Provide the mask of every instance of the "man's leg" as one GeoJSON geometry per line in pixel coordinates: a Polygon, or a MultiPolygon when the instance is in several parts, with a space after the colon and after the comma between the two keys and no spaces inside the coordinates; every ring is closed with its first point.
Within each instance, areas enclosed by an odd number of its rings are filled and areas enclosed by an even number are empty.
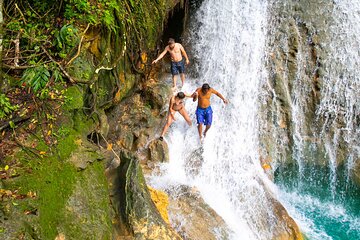
{"type": "Polygon", "coordinates": [[[176,88],[176,75],[180,74],[179,73],[178,69],[177,68],[177,64],[175,62],[171,62],[171,71],[173,83],[173,90],[177,89],[176,88]]]}
{"type": "Polygon", "coordinates": [[[185,74],[183,73],[181,73],[180,76],[182,82],[182,86],[184,86],[185,78],[185,74]]]}
{"type": "Polygon", "coordinates": [[[162,140],[165,134],[172,123],[173,121],[172,116],[171,118],[170,113],[167,118],[167,121],[162,131],[160,138],[162,140]]]}
{"type": "Polygon", "coordinates": [[[200,139],[201,142],[202,138],[202,123],[199,123],[198,126],[198,131],[200,139]]]}
{"type": "Polygon", "coordinates": [[[181,62],[179,62],[178,66],[178,70],[180,74],[180,77],[182,82],[182,86],[184,86],[185,78],[185,63],[183,58],[181,62]]]}
{"type": "Polygon", "coordinates": [[[209,129],[210,129],[211,125],[206,125],[206,127],[204,133],[204,137],[206,137],[206,134],[209,129]]]}
{"type": "Polygon", "coordinates": [[[198,126],[198,130],[200,141],[202,141],[202,126],[204,122],[204,112],[199,108],[197,108],[196,113],[196,117],[198,126]]]}
{"type": "Polygon", "coordinates": [[[174,90],[176,87],[176,75],[172,75],[173,85],[174,90]]]}
{"type": "Polygon", "coordinates": [[[212,112],[213,114],[211,107],[209,107],[206,112],[205,115],[205,123],[206,127],[204,133],[204,137],[206,137],[207,132],[210,128],[212,123],[212,112]]]}
{"type": "Polygon", "coordinates": [[[188,114],[185,109],[186,108],[181,108],[183,109],[179,110],[179,112],[184,118],[187,122],[190,127],[192,124],[191,120],[188,114]]]}

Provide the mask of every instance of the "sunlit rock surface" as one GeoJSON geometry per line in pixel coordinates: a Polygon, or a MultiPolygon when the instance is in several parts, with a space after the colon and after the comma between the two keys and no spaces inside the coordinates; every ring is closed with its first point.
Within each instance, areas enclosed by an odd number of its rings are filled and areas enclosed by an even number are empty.
{"type": "Polygon", "coordinates": [[[165,190],[169,195],[169,210],[170,222],[175,229],[183,238],[188,240],[205,239],[211,240],[220,239],[229,239],[229,230],[224,221],[209,205],[205,203],[198,191],[187,186],[179,186],[165,190]]]}

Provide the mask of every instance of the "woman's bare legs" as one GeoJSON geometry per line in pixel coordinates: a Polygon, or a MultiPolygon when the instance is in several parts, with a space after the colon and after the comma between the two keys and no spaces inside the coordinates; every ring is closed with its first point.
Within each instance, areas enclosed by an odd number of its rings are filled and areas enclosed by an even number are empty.
{"type": "Polygon", "coordinates": [[[179,112],[184,118],[190,127],[192,124],[191,120],[190,118],[184,107],[180,110],[179,111],[179,112]]]}
{"type": "Polygon", "coordinates": [[[163,137],[172,123],[173,123],[174,119],[172,117],[170,113],[169,113],[167,117],[167,121],[163,129],[161,134],[160,139],[161,141],[163,138],[163,137]]]}

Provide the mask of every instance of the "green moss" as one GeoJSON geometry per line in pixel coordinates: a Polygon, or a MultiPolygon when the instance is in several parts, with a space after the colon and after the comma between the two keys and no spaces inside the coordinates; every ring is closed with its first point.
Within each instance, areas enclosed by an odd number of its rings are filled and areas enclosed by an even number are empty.
{"type": "Polygon", "coordinates": [[[69,157],[72,152],[78,147],[75,142],[79,137],[79,134],[74,130],[73,129],[69,129],[70,131],[68,135],[67,135],[63,138],[59,140],[57,148],[58,154],[61,159],[65,159],[69,157]]]}
{"type": "Polygon", "coordinates": [[[7,189],[20,189],[21,193],[25,194],[31,191],[37,194],[37,199],[28,199],[20,205],[27,209],[29,205],[38,210],[39,218],[30,224],[33,225],[38,225],[39,233],[42,237],[41,239],[54,239],[57,234],[57,226],[61,223],[64,216],[63,210],[67,199],[69,197],[73,190],[75,180],[76,170],[72,165],[58,160],[56,156],[40,159],[25,159],[22,153],[20,152],[18,157],[26,169],[31,169],[31,174],[28,174],[13,181],[7,181],[6,184],[7,189]]]}
{"type": "MultiPolygon", "coordinates": [[[[13,232],[8,226],[4,227],[4,231],[12,239],[18,239],[23,232],[26,239],[54,239],[60,233],[64,233],[67,239],[111,239],[111,215],[108,197],[107,183],[104,173],[104,163],[96,160],[102,158],[95,152],[89,150],[89,154],[78,156],[87,161],[87,168],[81,172],[67,159],[79,150],[79,143],[86,141],[86,135],[95,129],[97,122],[84,114],[83,110],[84,106],[85,92],[81,87],[74,85],[65,90],[65,102],[59,119],[60,123],[55,127],[51,136],[52,140],[56,139],[58,143],[50,147],[43,142],[40,131],[37,137],[30,138],[28,142],[37,144],[35,150],[20,150],[10,161],[17,162],[21,166],[20,177],[4,180],[4,188],[12,190],[19,190],[19,193],[25,194],[31,191],[38,195],[34,198],[29,198],[14,200],[9,202],[9,208],[12,212],[9,216],[13,224],[13,232]],[[23,213],[28,210],[34,210],[37,215],[27,215],[23,213]]],[[[146,0],[129,8],[130,13],[123,14],[118,12],[119,18],[115,24],[119,24],[118,28],[110,34],[102,27],[99,47],[102,58],[94,59],[89,51],[82,51],[86,48],[85,41],[79,56],[65,70],[74,78],[84,81],[89,81],[95,76],[95,86],[99,89],[97,98],[98,108],[106,108],[102,104],[111,101],[116,93],[115,90],[119,83],[118,101],[126,97],[136,84],[137,77],[132,71],[137,59],[136,55],[139,49],[147,52],[156,45],[169,4],[174,1],[164,0],[154,1],[146,0]],[[101,66],[108,67],[117,66],[113,71],[103,70],[94,76],[94,69],[101,66]],[[124,54],[125,45],[127,50],[124,54]],[[127,23],[126,27],[121,25],[127,23]]],[[[137,207],[139,216],[145,213],[142,199],[142,194],[146,193],[146,202],[155,211],[147,192],[145,180],[137,163],[133,161],[130,168],[132,172],[133,180],[126,181],[131,185],[138,183],[135,187],[143,189],[137,194],[132,194],[127,203],[137,207]],[[136,204],[130,203],[136,200],[136,204]]],[[[68,58],[73,57],[77,49],[73,49],[68,58]]],[[[147,107],[146,116],[151,116],[151,111],[147,107]]],[[[123,2],[116,0],[121,7],[123,2]]],[[[133,1],[127,1],[131,6],[133,1]]]]}
{"type": "MultiPolygon", "coordinates": [[[[19,189],[21,194],[25,194],[31,191],[36,193],[37,198],[26,198],[22,200],[15,200],[9,203],[13,217],[17,216],[13,221],[19,224],[17,231],[31,236],[35,234],[40,239],[53,239],[60,233],[64,233],[68,239],[79,239],[78,236],[88,236],[88,239],[111,239],[111,208],[109,203],[107,182],[104,172],[104,162],[96,160],[102,158],[96,151],[86,150],[90,153],[85,156],[89,162],[94,162],[83,171],[79,172],[73,164],[65,160],[70,154],[76,150],[77,145],[73,143],[68,145],[66,150],[64,150],[63,142],[65,143],[69,140],[79,136],[74,133],[70,133],[58,147],[58,154],[51,155],[48,148],[43,158],[29,158],[29,155],[24,151],[19,151],[16,156],[25,171],[21,172],[21,176],[17,178],[11,179],[5,181],[5,188],[12,190],[19,189]],[[27,216],[22,213],[27,210],[36,210],[38,216],[27,216]],[[22,174],[26,171],[26,176],[22,174]]],[[[5,227],[4,232],[9,231],[5,227]]]]}
{"type": "Polygon", "coordinates": [[[63,107],[66,110],[71,110],[78,109],[82,108],[84,104],[83,97],[83,93],[82,89],[78,86],[70,86],[72,87],[67,88],[64,94],[65,99],[65,103],[63,107]]]}
{"type": "Polygon", "coordinates": [[[92,59],[92,56],[87,51],[83,51],[80,56],[77,57],[67,68],[67,70],[71,76],[73,76],[77,79],[83,81],[90,81],[95,70],[91,63],[90,59],[92,59]]]}
{"type": "Polygon", "coordinates": [[[62,226],[60,227],[69,239],[77,239],[81,236],[88,236],[89,239],[111,239],[111,228],[112,228],[110,212],[107,183],[104,173],[104,163],[102,162],[96,161],[85,170],[78,174],[75,190],[70,198],[68,199],[66,207],[67,211],[62,226]],[[82,223],[80,224],[74,224],[74,222],[82,223]]]}
{"type": "Polygon", "coordinates": [[[136,80],[135,75],[126,74],[126,80],[123,84],[120,90],[121,99],[125,97],[130,90],[134,87],[136,80]]]}

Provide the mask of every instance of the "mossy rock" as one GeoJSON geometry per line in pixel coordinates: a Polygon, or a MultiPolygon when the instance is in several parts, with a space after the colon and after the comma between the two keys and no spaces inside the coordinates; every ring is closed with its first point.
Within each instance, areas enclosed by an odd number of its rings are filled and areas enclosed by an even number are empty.
{"type": "Polygon", "coordinates": [[[111,239],[112,228],[111,217],[112,212],[108,195],[107,181],[104,175],[104,163],[96,160],[83,171],[78,173],[72,194],[67,200],[64,210],[65,212],[63,222],[58,228],[59,232],[63,233],[66,239],[111,239]]]}
{"type": "Polygon", "coordinates": [[[80,55],[69,65],[66,69],[70,75],[70,76],[74,77],[74,78],[84,82],[89,81],[91,80],[95,71],[95,69],[92,64],[92,56],[90,52],[88,51],[81,51],[80,55]]]}
{"type": "Polygon", "coordinates": [[[135,239],[181,239],[175,231],[164,221],[151,198],[140,166],[137,159],[128,153],[121,153],[121,163],[118,169],[118,179],[116,188],[118,189],[118,195],[113,198],[118,199],[119,203],[115,204],[119,208],[117,209],[120,219],[120,223],[129,230],[127,231],[132,233],[135,239]]]}
{"type": "Polygon", "coordinates": [[[83,95],[84,95],[83,91],[80,87],[75,85],[68,88],[66,90],[64,94],[65,100],[64,109],[66,110],[70,110],[81,109],[84,105],[83,95]]]}
{"type": "Polygon", "coordinates": [[[8,199],[0,204],[4,217],[0,220],[2,227],[0,234],[0,239],[53,239],[61,233],[68,239],[111,239],[112,226],[111,223],[111,208],[109,200],[107,181],[104,174],[104,162],[98,160],[102,158],[100,154],[88,148],[87,151],[75,150],[78,155],[87,162],[87,166],[85,170],[81,171],[69,161],[65,161],[56,154],[52,155],[48,151],[42,159],[30,159],[23,151],[19,151],[16,157],[20,161],[27,173],[21,171],[19,177],[11,179],[7,179],[4,183],[4,188],[12,191],[19,190],[18,194],[23,194],[27,196],[23,199],[8,199]],[[81,152],[87,153],[82,155],[81,152]]]}

